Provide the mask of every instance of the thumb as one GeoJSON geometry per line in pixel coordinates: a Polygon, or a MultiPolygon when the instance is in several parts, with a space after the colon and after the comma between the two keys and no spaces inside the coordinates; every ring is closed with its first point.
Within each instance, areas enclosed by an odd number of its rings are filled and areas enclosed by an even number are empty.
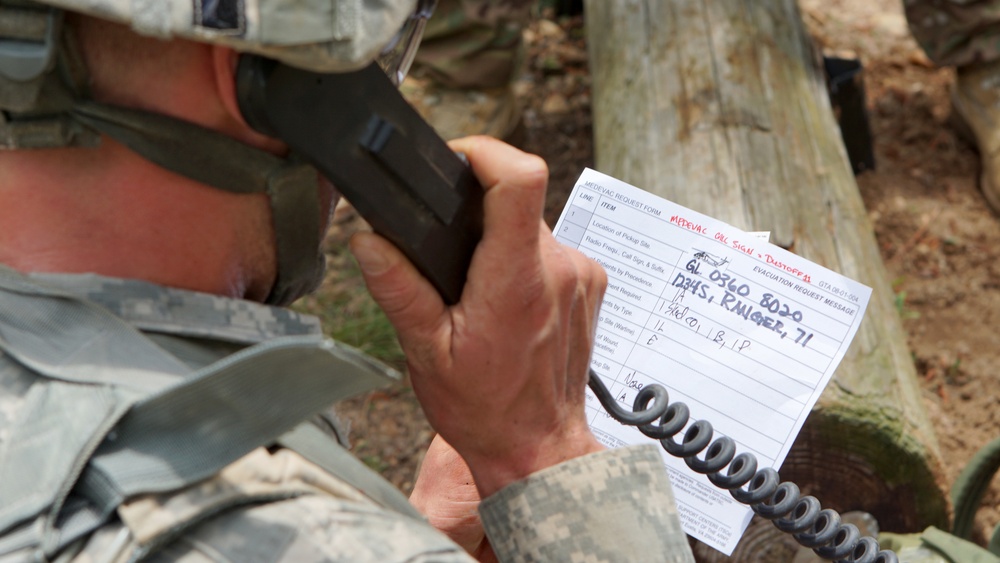
{"type": "Polygon", "coordinates": [[[423,330],[435,331],[442,321],[446,312],[446,306],[436,290],[395,246],[379,235],[368,232],[361,232],[354,235],[350,242],[350,248],[361,269],[366,284],[375,301],[383,310],[401,338],[406,339],[412,331],[423,330]]]}

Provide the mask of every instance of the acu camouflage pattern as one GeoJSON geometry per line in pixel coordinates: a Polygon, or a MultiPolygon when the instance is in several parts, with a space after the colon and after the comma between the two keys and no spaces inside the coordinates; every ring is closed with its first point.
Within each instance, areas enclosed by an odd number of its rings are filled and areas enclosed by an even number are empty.
{"type": "Polygon", "coordinates": [[[505,86],[515,79],[523,61],[523,43],[521,33],[536,0],[440,0],[427,26],[411,72],[415,75],[425,75],[450,88],[467,89],[485,89],[505,86]]]}
{"type": "Polygon", "coordinates": [[[127,24],[138,33],[163,38],[179,37],[202,42],[228,45],[241,52],[252,52],[315,72],[339,72],[358,69],[370,63],[393,38],[416,7],[416,0],[36,0],[41,3],[127,24]]]}
{"type": "Polygon", "coordinates": [[[687,563],[694,560],[681,527],[669,480],[657,445],[647,445],[639,447],[621,448],[576,459],[537,473],[496,493],[481,503],[480,514],[495,552],[501,561],[536,562],[563,561],[594,563],[617,561],[687,563]]]}
{"type": "Polygon", "coordinates": [[[213,479],[173,493],[146,496],[128,501],[117,510],[121,521],[99,530],[72,560],[76,563],[130,561],[151,550],[142,560],[156,562],[245,562],[406,561],[426,559],[469,562],[469,555],[423,521],[381,508],[359,491],[288,450],[271,451],[259,449],[228,467],[213,479]]]}
{"type": "MultiPolygon", "coordinates": [[[[125,561],[148,554],[147,561],[219,562],[424,561],[473,561],[468,554],[423,521],[379,506],[362,492],[289,450],[258,448],[210,479],[177,491],[131,498],[117,508],[118,517],[63,553],[59,560],[88,563],[125,561]]],[[[680,527],[665,470],[655,447],[607,451],[556,466],[502,490],[483,503],[482,514],[487,530],[505,561],[691,561],[691,555],[680,527]]],[[[34,281],[99,304],[150,335],[163,337],[155,342],[196,369],[247,345],[284,335],[313,334],[319,327],[313,318],[253,303],[164,288],[145,283],[80,275],[39,275],[34,281]]],[[[0,472],[25,465],[10,448],[7,432],[16,427],[34,390],[54,382],[28,369],[9,356],[0,354],[0,472]]],[[[36,560],[34,551],[22,550],[0,557],[6,563],[36,560]]],[[[41,475],[51,469],[43,464],[27,468],[41,475]]],[[[71,424],[61,426],[57,435],[71,434],[71,424]]],[[[9,531],[0,529],[0,544],[9,531]]]]}
{"type": "Polygon", "coordinates": [[[108,278],[94,275],[57,275],[35,274],[33,278],[45,283],[54,284],[97,304],[141,330],[150,330],[193,337],[197,336],[245,344],[253,344],[281,336],[316,335],[321,333],[320,321],[315,317],[298,313],[289,309],[265,306],[244,300],[231,299],[209,294],[173,289],[139,281],[108,278]]]}
{"type": "Polygon", "coordinates": [[[913,36],[933,61],[940,65],[963,66],[994,61],[1000,58],[1000,0],[904,0],[905,11],[913,36]]]}

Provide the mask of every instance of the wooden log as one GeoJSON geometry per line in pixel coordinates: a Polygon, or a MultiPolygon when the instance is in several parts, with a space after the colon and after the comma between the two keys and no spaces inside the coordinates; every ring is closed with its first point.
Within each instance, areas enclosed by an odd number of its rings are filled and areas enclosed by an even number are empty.
{"type": "MultiPolygon", "coordinates": [[[[947,526],[948,502],[941,479],[940,455],[933,431],[923,405],[910,352],[894,304],[894,297],[830,105],[819,57],[811,43],[794,0],[586,0],[585,9],[592,78],[596,168],[663,197],[746,230],[771,231],[771,242],[874,288],[866,316],[847,355],[825,391],[780,471],[783,479],[794,481],[828,507],[841,511],[862,510],[875,515],[883,531],[917,531],[929,525],[947,526]]],[[[769,531],[754,529],[736,550],[731,561],[781,561],[783,550],[769,531]]],[[[695,550],[701,561],[728,560],[702,545],[695,550]]]]}

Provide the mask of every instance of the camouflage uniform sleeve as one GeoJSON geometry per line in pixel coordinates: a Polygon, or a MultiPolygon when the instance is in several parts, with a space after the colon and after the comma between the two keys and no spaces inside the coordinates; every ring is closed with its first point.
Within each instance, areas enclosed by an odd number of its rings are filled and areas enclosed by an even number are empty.
{"type": "Polygon", "coordinates": [[[344,562],[417,563],[427,561],[446,563],[469,563],[475,561],[465,551],[427,523],[369,504],[337,499],[323,495],[308,495],[230,511],[201,524],[144,560],[150,563],[239,563],[243,562],[270,563],[319,563],[344,562]]]}
{"type": "Polygon", "coordinates": [[[693,562],[693,557],[681,527],[665,466],[655,445],[610,450],[575,459],[534,474],[524,480],[512,484],[484,500],[480,506],[480,514],[495,553],[501,561],[568,561],[693,562]]]}

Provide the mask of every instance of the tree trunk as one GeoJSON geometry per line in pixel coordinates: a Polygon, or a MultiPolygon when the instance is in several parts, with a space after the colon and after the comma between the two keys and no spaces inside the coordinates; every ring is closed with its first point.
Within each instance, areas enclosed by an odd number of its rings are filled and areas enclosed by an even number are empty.
{"type": "MultiPolygon", "coordinates": [[[[585,5],[593,91],[596,169],[673,201],[749,231],[770,231],[773,243],[874,288],[867,314],[848,353],[804,427],[781,470],[782,479],[794,481],[828,507],[841,511],[862,510],[875,515],[883,531],[917,531],[929,525],[947,526],[948,501],[942,487],[939,449],[921,399],[915,372],[884,267],[831,108],[818,56],[804,28],[795,0],[588,0],[585,5]]],[[[731,559],[735,561],[781,561],[793,551],[773,537],[771,524],[758,528],[756,521],[731,559]]],[[[728,560],[702,545],[695,549],[701,561],[728,560]]]]}

